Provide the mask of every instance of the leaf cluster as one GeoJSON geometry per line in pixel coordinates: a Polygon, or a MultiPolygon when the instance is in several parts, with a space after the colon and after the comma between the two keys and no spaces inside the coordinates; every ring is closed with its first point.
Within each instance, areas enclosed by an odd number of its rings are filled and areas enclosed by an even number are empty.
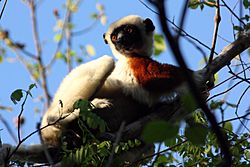
{"type": "MultiPolygon", "coordinates": [[[[63,162],[63,166],[105,166],[112,151],[113,144],[111,141],[107,140],[102,141],[97,138],[95,134],[102,134],[106,132],[108,128],[107,127],[106,122],[95,113],[93,111],[94,107],[89,101],[85,100],[79,100],[74,103],[73,107],[80,110],[80,116],[78,120],[78,124],[81,129],[81,137],[82,143],[80,148],[75,148],[72,150],[67,148],[67,143],[64,143],[64,154],[62,164],[63,162]]],[[[141,141],[136,139],[125,141],[121,141],[115,146],[114,150],[114,154],[117,155],[124,152],[128,151],[131,149],[141,145],[141,141]]]]}

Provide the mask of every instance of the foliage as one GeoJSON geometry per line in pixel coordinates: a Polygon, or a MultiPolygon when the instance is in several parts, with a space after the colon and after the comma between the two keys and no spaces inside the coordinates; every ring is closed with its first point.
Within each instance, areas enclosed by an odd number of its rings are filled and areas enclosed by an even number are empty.
{"type": "MultiPolygon", "coordinates": [[[[163,142],[165,145],[165,149],[154,162],[154,166],[181,166],[180,159],[175,156],[176,154],[180,156],[183,160],[184,166],[220,166],[222,161],[219,147],[217,142],[216,137],[207,127],[207,123],[205,118],[201,111],[198,111],[193,114],[194,121],[193,125],[187,126],[183,129],[181,127],[180,131],[185,131],[185,135],[182,135],[175,133],[175,137],[171,139],[167,137],[167,132],[165,137],[160,136],[154,137],[156,135],[155,131],[162,132],[167,131],[166,127],[167,123],[159,122],[153,122],[147,125],[144,132],[145,140],[147,140],[148,136],[154,136],[149,139],[158,142],[163,142]],[[157,130],[155,129],[156,125],[161,125],[162,126],[157,126],[157,130]],[[151,131],[147,130],[151,127],[151,131]]],[[[230,148],[233,158],[233,166],[240,166],[244,167],[249,166],[249,151],[250,153],[249,133],[244,133],[240,135],[236,135],[233,131],[233,126],[231,122],[227,122],[221,127],[224,133],[228,137],[231,144],[230,148]]]]}
{"type": "MultiPolygon", "coordinates": [[[[62,165],[66,167],[67,166],[105,166],[112,151],[113,144],[111,141],[107,140],[102,141],[97,138],[95,134],[102,134],[106,132],[107,128],[105,121],[93,112],[94,106],[89,102],[85,100],[79,100],[74,103],[74,109],[80,109],[80,118],[78,119],[78,123],[81,129],[81,135],[80,133],[82,144],[80,148],[69,149],[66,141],[63,146],[64,150],[64,154],[63,158],[62,165]],[[95,131],[95,133],[92,132],[95,131]]],[[[136,139],[132,140],[122,141],[118,143],[113,151],[115,155],[119,155],[119,154],[130,150],[131,149],[141,145],[140,141],[136,139]]]]}
{"type": "Polygon", "coordinates": [[[166,46],[165,41],[163,35],[157,34],[158,33],[154,34],[154,55],[157,56],[159,55],[166,50],[166,46]]]}

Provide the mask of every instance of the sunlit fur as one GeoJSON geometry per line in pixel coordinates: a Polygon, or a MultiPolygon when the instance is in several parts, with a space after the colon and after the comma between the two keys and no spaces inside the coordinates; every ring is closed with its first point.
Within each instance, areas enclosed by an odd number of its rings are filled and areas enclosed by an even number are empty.
{"type": "Polygon", "coordinates": [[[59,145],[60,141],[61,134],[69,122],[79,117],[79,110],[73,110],[73,105],[77,100],[82,99],[90,99],[114,68],[114,63],[112,58],[108,56],[103,56],[103,57],[79,66],[71,71],[63,80],[58,89],[50,106],[44,115],[41,123],[41,127],[45,127],[49,124],[52,124],[56,121],[58,121],[55,125],[49,126],[41,131],[42,137],[45,143],[51,145],[59,145]],[[64,116],[68,116],[66,118],[59,121],[59,118],[66,117],[64,116]],[[96,69],[98,65],[98,70],[96,69]]]}

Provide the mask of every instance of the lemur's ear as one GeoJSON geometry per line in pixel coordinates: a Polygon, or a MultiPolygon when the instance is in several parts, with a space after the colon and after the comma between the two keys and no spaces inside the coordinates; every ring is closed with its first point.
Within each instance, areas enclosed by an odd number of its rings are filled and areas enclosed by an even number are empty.
{"type": "Polygon", "coordinates": [[[103,37],[105,44],[108,44],[108,42],[105,38],[105,34],[106,35],[104,32],[103,37]]]}
{"type": "Polygon", "coordinates": [[[147,32],[151,32],[155,30],[155,27],[152,21],[150,20],[152,19],[147,18],[142,22],[145,24],[146,30],[147,32]]]}

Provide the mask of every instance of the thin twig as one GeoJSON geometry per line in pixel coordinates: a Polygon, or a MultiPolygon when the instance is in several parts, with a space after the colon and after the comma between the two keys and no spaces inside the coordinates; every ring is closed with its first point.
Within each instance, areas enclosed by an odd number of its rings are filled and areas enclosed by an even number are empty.
{"type": "Polygon", "coordinates": [[[21,91],[24,91],[26,93],[25,96],[23,103],[21,105],[21,110],[18,116],[18,124],[17,122],[18,130],[18,142],[22,141],[21,140],[21,118],[24,110],[24,106],[27,100],[27,98],[29,94],[29,92],[24,90],[21,91]]]}
{"type": "MultiPolygon", "coordinates": [[[[72,13],[70,9],[66,16],[66,22],[65,24],[67,25],[65,29],[65,34],[67,46],[66,55],[66,59],[68,70],[69,73],[72,69],[71,55],[72,41],[72,32],[70,27],[69,26],[70,22],[71,24],[72,13]]],[[[69,0],[65,3],[69,4],[72,1],[70,0],[69,0]]]]}
{"type": "Polygon", "coordinates": [[[64,20],[62,28],[60,35],[61,36],[59,41],[58,42],[57,46],[51,60],[49,62],[47,66],[46,65],[46,69],[50,69],[51,67],[54,63],[56,59],[57,54],[60,50],[62,46],[64,37],[65,31],[67,27],[66,20],[67,22],[67,18],[69,14],[67,13],[69,13],[69,9],[67,7],[66,9],[66,13],[64,17],[64,20]]]}
{"type": "Polygon", "coordinates": [[[115,151],[116,148],[121,139],[123,130],[124,130],[125,124],[124,120],[121,124],[119,129],[116,135],[116,138],[114,143],[113,144],[111,153],[109,157],[108,162],[106,166],[107,167],[111,167],[112,165],[113,160],[115,151]]]}
{"type": "Polygon", "coordinates": [[[11,159],[11,158],[17,151],[23,142],[24,142],[29,138],[35,134],[39,132],[48,127],[55,125],[62,120],[66,119],[69,115],[70,116],[71,113],[68,114],[62,117],[59,117],[58,119],[51,123],[48,123],[48,124],[44,126],[39,128],[40,129],[37,129],[29,134],[25,137],[20,140],[14,150],[9,154],[8,155],[6,158],[7,160],[11,159]]]}
{"type": "Polygon", "coordinates": [[[93,27],[95,27],[98,22],[98,19],[96,19],[92,22],[94,23],[92,23],[87,27],[81,30],[80,30],[73,32],[72,31],[72,36],[78,36],[86,33],[93,29],[93,27]]]}
{"type": "Polygon", "coordinates": [[[34,75],[31,68],[29,68],[29,65],[24,57],[21,56],[18,51],[14,49],[13,51],[14,51],[16,55],[18,60],[22,63],[30,75],[31,75],[32,79],[34,79],[38,85],[42,87],[42,85],[40,81],[41,80],[39,80],[35,77],[34,76],[34,75]]]}
{"type": "MultiPolygon", "coordinates": [[[[46,69],[52,68],[51,67],[54,63],[56,59],[57,54],[60,50],[62,46],[64,37],[66,34],[67,45],[68,43],[68,47],[69,49],[69,45],[71,45],[69,41],[71,41],[71,37],[74,35],[73,32],[71,32],[70,28],[69,30],[68,24],[71,20],[70,18],[72,14],[69,8],[67,7],[66,6],[66,11],[63,21],[64,19],[63,24],[60,35],[61,36],[59,41],[58,42],[57,46],[51,60],[49,62],[46,66],[46,69]],[[70,35],[68,34],[67,36],[67,34],[70,30],[70,35]]],[[[81,4],[82,0],[77,0],[75,3],[76,6],[79,6],[81,4]]],[[[67,50],[67,61],[70,61],[69,56],[71,55],[68,53],[68,48],[67,50]]],[[[68,69],[70,70],[72,68],[70,64],[72,63],[67,62],[68,64],[68,69]]]]}
{"type": "MultiPolygon", "coordinates": [[[[248,86],[243,92],[240,97],[236,105],[237,106],[235,112],[236,116],[239,117],[238,112],[239,106],[241,102],[241,100],[242,100],[244,96],[250,88],[250,86],[248,86]]],[[[250,129],[247,127],[246,126],[241,120],[240,118],[239,120],[242,125],[242,127],[243,125],[245,129],[250,133],[250,129]]],[[[238,134],[238,131],[237,132],[238,134]]]]}
{"type": "Polygon", "coordinates": [[[6,128],[12,138],[15,142],[16,143],[18,143],[17,139],[9,124],[2,116],[0,113],[0,121],[2,121],[2,122],[6,128]]]}
{"type": "Polygon", "coordinates": [[[180,36],[183,36],[184,38],[185,39],[197,49],[201,54],[203,58],[203,59],[207,65],[208,60],[207,59],[207,55],[205,51],[194,41],[191,39],[186,37],[184,34],[180,33],[180,36]]]}
{"type": "Polygon", "coordinates": [[[209,58],[208,64],[211,64],[212,60],[213,60],[214,52],[216,44],[218,33],[219,25],[221,20],[220,11],[220,1],[218,0],[216,0],[216,12],[214,18],[214,30],[213,34],[212,45],[209,58]]]}
{"type": "MultiPolygon", "coordinates": [[[[185,3],[184,3],[182,12],[180,21],[179,26],[180,29],[183,29],[184,24],[185,20],[188,7],[188,5],[189,1],[185,1],[185,3]]],[[[179,31],[178,32],[178,33],[176,37],[176,40],[178,40],[180,36],[180,34],[183,32],[179,31]]]]}
{"type": "Polygon", "coordinates": [[[242,116],[238,116],[235,118],[228,119],[220,122],[218,123],[219,125],[223,124],[227,122],[235,121],[241,119],[245,119],[249,114],[250,116],[250,112],[246,113],[246,114],[242,116]]]}
{"type": "Polygon", "coordinates": [[[216,97],[224,94],[228,92],[238,85],[244,81],[240,81],[238,82],[237,83],[226,90],[222,92],[215,95],[214,95],[205,101],[210,101],[212,99],[216,97]]]}
{"type": "Polygon", "coordinates": [[[3,13],[7,4],[7,1],[9,0],[5,0],[3,7],[0,14],[0,20],[1,20],[3,13]]]}
{"type": "Polygon", "coordinates": [[[41,82],[44,93],[45,99],[45,107],[48,108],[50,103],[51,97],[48,90],[47,80],[46,69],[43,63],[42,54],[42,50],[38,33],[37,21],[36,12],[36,5],[34,0],[32,0],[28,2],[31,12],[32,24],[32,28],[33,32],[34,40],[36,51],[38,63],[40,68],[41,76],[41,82]]]}
{"type": "Polygon", "coordinates": [[[20,49],[21,52],[28,57],[33,58],[31,59],[37,60],[37,57],[28,51],[24,49],[20,49]]]}
{"type": "Polygon", "coordinates": [[[211,89],[213,89],[217,87],[218,87],[226,82],[231,79],[235,77],[235,75],[238,75],[242,73],[250,68],[250,66],[248,67],[243,70],[239,72],[234,75],[232,75],[232,76],[228,78],[216,85],[211,89]]]}
{"type": "Polygon", "coordinates": [[[160,151],[151,155],[145,157],[134,162],[132,162],[134,163],[130,165],[133,166],[133,164],[138,164],[136,163],[141,162],[149,158],[151,158],[159,154],[161,154],[171,150],[174,149],[174,148],[179,146],[187,142],[189,140],[183,140],[183,141],[172,146],[167,148],[167,149],[160,151]]]}
{"type": "Polygon", "coordinates": [[[162,142],[158,144],[158,148],[156,154],[157,152],[157,154],[154,160],[150,166],[150,167],[154,167],[154,166],[158,159],[160,155],[159,153],[161,148],[162,142]]]}
{"type": "Polygon", "coordinates": [[[230,7],[226,4],[224,0],[220,0],[222,1],[224,6],[228,9],[235,18],[245,26],[247,25],[236,15],[230,7]]]}

